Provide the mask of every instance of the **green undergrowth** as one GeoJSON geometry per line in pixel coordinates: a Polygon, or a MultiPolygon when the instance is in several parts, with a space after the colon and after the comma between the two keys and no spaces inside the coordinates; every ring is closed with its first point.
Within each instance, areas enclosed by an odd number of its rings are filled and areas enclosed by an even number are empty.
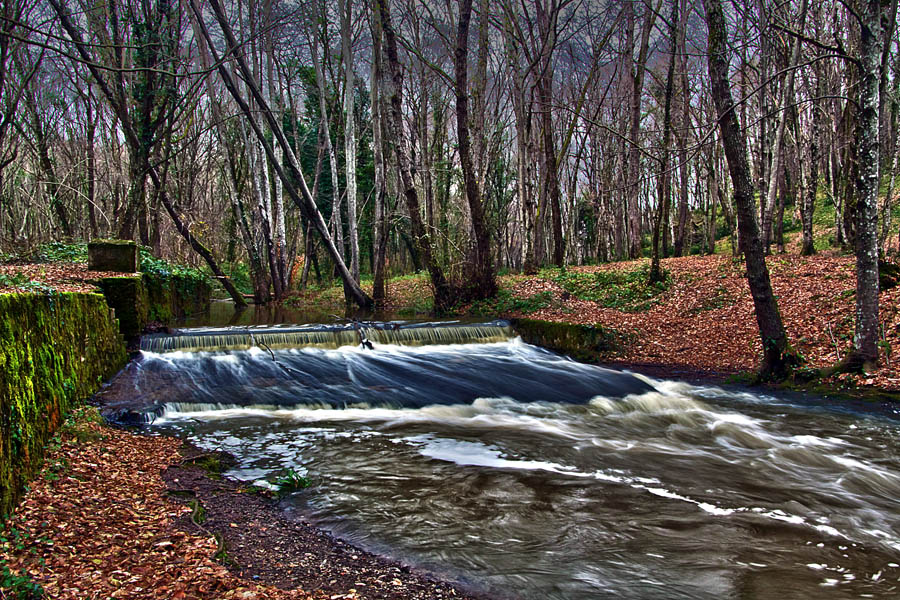
{"type": "Polygon", "coordinates": [[[288,468],[271,482],[277,489],[277,494],[280,496],[288,495],[311,486],[311,482],[308,477],[299,473],[292,468],[288,468]]]}
{"type": "Polygon", "coordinates": [[[60,262],[87,263],[88,258],[87,247],[87,243],[77,243],[49,242],[38,247],[33,258],[35,262],[44,262],[51,263],[60,262]]]}
{"type": "Polygon", "coordinates": [[[153,256],[148,248],[141,247],[140,250],[140,271],[145,274],[157,277],[161,279],[173,279],[187,282],[191,281],[197,284],[207,283],[209,278],[203,270],[183,265],[153,256]]]}
{"type": "Polygon", "coordinates": [[[412,317],[424,315],[431,315],[434,311],[434,302],[432,296],[418,296],[413,301],[397,309],[397,316],[412,317]]]}
{"type": "Polygon", "coordinates": [[[214,451],[193,456],[184,459],[182,464],[193,466],[202,470],[212,479],[221,479],[223,474],[229,469],[235,466],[236,462],[233,456],[225,452],[214,451]]]}
{"type": "Polygon", "coordinates": [[[4,287],[13,288],[28,292],[43,293],[48,293],[54,290],[50,286],[40,281],[33,280],[27,277],[24,273],[17,272],[8,274],[4,273],[0,273],[0,288],[4,287]]]}
{"type": "Polygon", "coordinates": [[[524,314],[528,314],[550,306],[552,301],[552,291],[542,291],[523,298],[515,296],[508,288],[501,288],[494,297],[474,302],[467,310],[468,314],[475,316],[495,316],[502,314],[517,312],[524,314]]]}
{"type": "Polygon", "coordinates": [[[649,283],[650,262],[644,262],[639,267],[629,270],[602,270],[593,272],[573,271],[563,268],[549,268],[541,271],[541,277],[554,282],[579,299],[596,302],[604,307],[616,309],[626,312],[642,312],[650,309],[660,301],[659,296],[670,287],[672,280],[669,271],[664,271],[663,282],[649,283]]]}
{"type": "MultiPolygon", "coordinates": [[[[45,597],[45,593],[42,587],[27,574],[16,573],[11,571],[6,563],[0,560],[0,598],[14,600],[38,600],[45,597]]],[[[26,543],[31,545],[31,540],[15,528],[7,527],[0,522],[0,546],[6,546],[19,552],[24,551],[26,543]]]]}

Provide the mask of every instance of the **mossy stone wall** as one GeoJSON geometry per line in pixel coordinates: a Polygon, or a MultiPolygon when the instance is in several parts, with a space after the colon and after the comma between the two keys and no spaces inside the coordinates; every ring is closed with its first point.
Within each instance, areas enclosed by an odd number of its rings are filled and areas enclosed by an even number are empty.
{"type": "Polygon", "coordinates": [[[165,324],[169,323],[174,319],[208,311],[210,306],[211,298],[211,288],[209,284],[194,277],[183,275],[175,274],[164,277],[151,273],[144,273],[143,278],[144,287],[147,293],[148,317],[150,321],[157,321],[165,324]]]}
{"type": "Polygon", "coordinates": [[[98,239],[90,241],[87,246],[88,254],[88,266],[89,270],[134,273],[138,271],[139,264],[138,257],[138,246],[134,241],[126,240],[108,240],[98,239]]]}
{"type": "Polygon", "coordinates": [[[543,347],[569,356],[583,362],[597,362],[609,358],[621,350],[623,336],[615,331],[598,325],[583,325],[528,319],[515,319],[512,326],[525,342],[543,347]]]}
{"type": "Polygon", "coordinates": [[[207,311],[210,305],[211,291],[209,284],[187,276],[173,275],[164,277],[156,274],[146,273],[140,276],[102,278],[97,282],[108,302],[115,311],[120,323],[120,332],[129,340],[139,336],[149,322],[155,321],[167,324],[178,318],[207,311]]]}
{"type": "Polygon", "coordinates": [[[115,315],[119,322],[119,330],[127,341],[140,335],[148,321],[149,310],[147,293],[143,282],[143,278],[138,276],[107,277],[99,280],[98,284],[102,291],[108,306],[115,310],[115,315]]]}
{"type": "Polygon", "coordinates": [[[95,393],[101,384],[123,366],[127,357],[124,343],[112,311],[100,294],[65,293],[61,294],[0,294],[0,516],[9,514],[19,498],[26,483],[32,479],[41,464],[46,443],[73,404],[95,393]]]}

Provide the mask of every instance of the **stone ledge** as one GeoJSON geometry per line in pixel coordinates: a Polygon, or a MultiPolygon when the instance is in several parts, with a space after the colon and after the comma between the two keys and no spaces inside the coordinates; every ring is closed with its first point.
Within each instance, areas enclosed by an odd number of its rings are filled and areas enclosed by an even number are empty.
{"type": "Polygon", "coordinates": [[[134,273],[138,271],[139,265],[138,260],[139,254],[136,242],[128,240],[95,239],[88,243],[88,269],[94,271],[106,271],[126,273],[134,273]]]}

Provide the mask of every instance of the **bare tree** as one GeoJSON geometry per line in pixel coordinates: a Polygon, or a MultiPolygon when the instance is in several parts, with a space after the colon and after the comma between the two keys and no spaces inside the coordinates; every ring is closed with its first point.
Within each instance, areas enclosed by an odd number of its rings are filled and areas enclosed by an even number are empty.
{"type": "Polygon", "coordinates": [[[232,56],[261,113],[265,118],[271,132],[280,147],[292,173],[290,178],[276,158],[272,147],[250,108],[238,89],[230,72],[223,62],[219,60],[212,48],[212,41],[203,19],[203,15],[194,0],[191,4],[199,29],[209,45],[223,82],[238,105],[264,149],[276,172],[292,199],[313,223],[337,268],[343,282],[346,296],[363,308],[371,308],[373,301],[352,277],[328,232],[327,227],[310,193],[298,161],[284,133],[282,126],[268,105],[246,62],[243,58],[240,48],[218,0],[210,0],[209,4],[224,35],[228,54],[232,56]],[[295,179],[300,187],[299,192],[294,183],[295,179]]]}
{"type": "Polygon", "coordinates": [[[344,127],[345,149],[347,209],[348,213],[348,233],[350,240],[350,270],[353,277],[358,283],[360,277],[359,258],[359,238],[357,222],[357,176],[356,172],[357,152],[357,141],[355,113],[354,105],[355,91],[353,56],[353,33],[351,29],[352,17],[352,0],[344,0],[341,4],[341,33],[343,62],[345,72],[344,95],[345,129],[344,127]]]}
{"type": "Polygon", "coordinates": [[[720,0],[704,0],[708,33],[708,66],[713,98],[718,114],[718,124],[734,188],[734,199],[737,206],[740,248],[745,256],[747,267],[747,276],[763,347],[763,361],[758,375],[763,379],[783,377],[797,360],[790,347],[772,289],[757,221],[746,143],[738,123],[728,78],[729,70],[727,30],[720,0]]]}
{"type": "Polygon", "coordinates": [[[472,0],[460,0],[456,46],[454,59],[456,103],[457,139],[466,195],[474,232],[474,252],[471,263],[472,277],[470,288],[472,298],[480,299],[493,296],[498,291],[493,269],[490,242],[486,226],[480,188],[477,179],[471,155],[471,141],[469,129],[468,49],[469,39],[469,27],[472,11],[472,0]]]}
{"type": "Polygon", "coordinates": [[[454,300],[451,288],[442,268],[436,260],[430,233],[426,231],[422,222],[418,194],[411,170],[407,137],[404,127],[402,114],[403,98],[403,71],[399,61],[397,37],[391,18],[389,0],[376,0],[380,17],[389,77],[385,78],[383,88],[385,99],[388,104],[388,122],[398,167],[400,183],[410,218],[412,234],[416,248],[429,273],[434,293],[434,307],[436,311],[443,312],[450,308],[454,300]]]}
{"type": "MultiPolygon", "coordinates": [[[[138,133],[139,122],[133,120],[134,115],[129,112],[129,101],[124,90],[112,87],[116,84],[107,80],[107,73],[111,72],[114,77],[120,75],[116,64],[104,66],[102,59],[91,55],[91,45],[86,42],[72,20],[68,11],[59,0],[49,0],[62,26],[81,61],[87,66],[101,91],[118,118],[128,144],[133,149],[146,147],[146,143],[138,133]]],[[[221,282],[237,306],[245,306],[247,302],[220,268],[217,261],[208,248],[201,243],[182,219],[169,198],[160,175],[155,165],[149,162],[149,155],[141,154],[146,161],[143,165],[157,191],[158,196],[178,231],[185,240],[205,261],[213,273],[221,282]]]]}
{"type": "Polygon", "coordinates": [[[870,370],[878,364],[879,316],[878,211],[880,151],[879,118],[881,111],[881,75],[884,40],[883,18],[886,6],[879,0],[861,0],[854,16],[858,19],[861,31],[858,63],[859,75],[859,93],[855,152],[858,163],[856,185],[856,307],[856,321],[853,350],[846,359],[845,366],[855,370],[870,370]]]}

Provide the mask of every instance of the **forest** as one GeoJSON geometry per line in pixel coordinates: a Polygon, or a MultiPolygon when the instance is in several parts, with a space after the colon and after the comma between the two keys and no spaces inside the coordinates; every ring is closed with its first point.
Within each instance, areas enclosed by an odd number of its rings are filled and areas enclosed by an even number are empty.
{"type": "Polygon", "coordinates": [[[845,364],[855,369],[878,360],[878,260],[898,253],[898,228],[891,218],[897,196],[900,65],[896,0],[753,2],[668,0],[613,2],[578,0],[423,1],[131,0],[115,1],[3,0],[0,38],[0,251],[34,247],[49,240],[134,239],[158,256],[199,265],[219,280],[236,302],[279,302],[311,281],[341,279],[348,303],[369,307],[384,302],[386,277],[427,271],[436,311],[497,293],[497,272],[535,273],[543,265],[579,265],[651,257],[650,279],[662,277],[660,258],[715,252],[717,241],[744,259],[765,354],[763,370],[777,372],[793,361],[764,258],[785,251],[785,230],[800,230],[802,255],[816,253],[815,207],[828,206],[832,235],[819,246],[855,254],[857,286],[854,348],[845,364]]]}
{"type": "Polygon", "coordinates": [[[0,0],[0,600],[111,598],[354,600],[494,600],[893,598],[900,580],[900,359],[900,0],[0,0]]]}

